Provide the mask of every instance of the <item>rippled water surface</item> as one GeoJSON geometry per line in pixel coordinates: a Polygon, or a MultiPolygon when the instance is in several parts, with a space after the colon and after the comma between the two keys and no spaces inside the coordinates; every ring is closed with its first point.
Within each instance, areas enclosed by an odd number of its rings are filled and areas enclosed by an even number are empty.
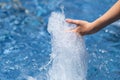
{"type": "MultiPolygon", "coordinates": [[[[47,70],[40,70],[41,66],[45,65],[50,60],[51,46],[50,39],[51,37],[47,30],[47,27],[48,19],[52,11],[60,11],[60,6],[64,6],[65,13],[66,17],[77,19],[81,19],[89,21],[92,21],[99,17],[113,5],[117,0],[0,0],[0,80],[47,80],[45,75],[47,70]]],[[[120,23],[119,21],[110,25],[106,28],[95,34],[83,37],[85,38],[85,40],[87,49],[89,56],[88,71],[87,80],[120,80],[120,23]]]]}

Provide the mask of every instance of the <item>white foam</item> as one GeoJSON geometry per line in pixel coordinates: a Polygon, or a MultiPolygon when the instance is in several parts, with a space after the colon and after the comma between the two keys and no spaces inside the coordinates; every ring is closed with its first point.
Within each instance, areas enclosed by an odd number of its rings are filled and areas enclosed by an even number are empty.
{"type": "Polygon", "coordinates": [[[36,79],[30,76],[29,77],[28,75],[27,80],[36,80],[36,79]]]}
{"type": "Polygon", "coordinates": [[[87,56],[84,43],[82,36],[76,34],[71,32],[65,32],[65,30],[71,29],[77,27],[74,25],[72,25],[65,22],[65,15],[63,13],[53,12],[50,17],[49,20],[48,26],[48,30],[51,35],[52,39],[51,38],[52,46],[52,51],[51,55],[52,65],[50,68],[48,72],[49,76],[49,79],[47,80],[86,80],[87,68],[87,64],[86,60],[87,56]]]}

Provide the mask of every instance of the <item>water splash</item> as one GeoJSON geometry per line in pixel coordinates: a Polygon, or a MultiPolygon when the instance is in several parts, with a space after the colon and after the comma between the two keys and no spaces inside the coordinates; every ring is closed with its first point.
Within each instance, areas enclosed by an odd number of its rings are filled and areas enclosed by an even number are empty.
{"type": "Polygon", "coordinates": [[[61,5],[60,7],[61,9],[63,15],[64,13],[64,5],[61,5]]]}
{"type": "Polygon", "coordinates": [[[65,32],[65,30],[71,29],[77,27],[74,25],[72,25],[65,22],[65,15],[63,13],[53,12],[51,15],[50,19],[49,17],[48,30],[51,35],[52,39],[51,41],[52,43],[52,51],[51,56],[52,64],[48,72],[49,76],[49,79],[47,80],[86,80],[87,68],[87,64],[86,60],[87,56],[85,48],[84,42],[82,38],[82,36],[76,34],[71,32],[65,32]]]}

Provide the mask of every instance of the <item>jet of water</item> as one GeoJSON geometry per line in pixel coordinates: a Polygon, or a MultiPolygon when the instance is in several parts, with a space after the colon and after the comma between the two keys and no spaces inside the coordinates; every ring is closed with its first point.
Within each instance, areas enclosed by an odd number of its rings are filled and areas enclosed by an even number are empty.
{"type": "Polygon", "coordinates": [[[48,76],[49,74],[48,78],[50,78],[47,80],[86,80],[87,68],[87,54],[85,48],[84,40],[83,40],[82,36],[75,34],[77,33],[68,32],[64,32],[67,30],[72,29],[76,27],[75,25],[69,24],[65,22],[65,17],[64,13],[54,12],[53,12],[50,17],[49,20],[48,27],[48,31],[51,35],[51,41],[52,47],[51,60],[52,64],[50,68],[49,67],[48,76]]]}

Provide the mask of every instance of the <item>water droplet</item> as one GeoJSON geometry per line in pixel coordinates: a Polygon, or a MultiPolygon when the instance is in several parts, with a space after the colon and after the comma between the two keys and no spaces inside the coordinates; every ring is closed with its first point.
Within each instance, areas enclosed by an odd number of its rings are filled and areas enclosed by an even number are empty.
{"type": "Polygon", "coordinates": [[[64,5],[61,5],[60,7],[61,9],[63,15],[64,13],[64,5]]]}

